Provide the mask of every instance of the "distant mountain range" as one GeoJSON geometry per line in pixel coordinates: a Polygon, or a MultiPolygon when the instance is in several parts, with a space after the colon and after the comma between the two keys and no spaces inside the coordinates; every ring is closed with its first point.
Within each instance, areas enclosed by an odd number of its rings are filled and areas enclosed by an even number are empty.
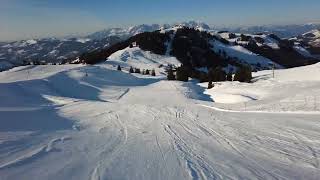
{"type": "Polygon", "coordinates": [[[3,43],[0,48],[0,70],[2,70],[36,61],[38,62],[55,63],[59,63],[68,61],[72,60],[76,57],[85,52],[89,52],[98,49],[105,48],[122,40],[118,37],[114,36],[110,36],[105,38],[94,40],[87,38],[80,38],[58,39],[53,38],[47,39],[36,39],[19,41],[5,44],[3,43]]]}
{"type": "Polygon", "coordinates": [[[251,34],[262,33],[270,33],[275,34],[280,37],[283,38],[288,38],[298,36],[305,33],[316,29],[320,29],[320,23],[307,23],[309,24],[295,25],[273,25],[244,27],[234,28],[223,28],[223,30],[232,31],[230,32],[239,33],[247,33],[251,34]]]}
{"type": "Polygon", "coordinates": [[[206,24],[201,22],[189,21],[190,22],[185,22],[173,24],[172,25],[168,24],[153,24],[149,25],[145,24],[134,26],[127,28],[114,28],[108,29],[93,33],[86,37],[93,39],[101,39],[112,36],[116,36],[125,39],[138,34],[145,32],[152,32],[161,29],[165,29],[169,28],[173,26],[179,25],[192,28],[195,28],[207,30],[214,30],[210,26],[206,24]]]}
{"type": "MultiPolygon", "coordinates": [[[[143,24],[127,28],[115,28],[107,29],[102,31],[96,32],[84,37],[72,38],[63,38],[65,39],[52,38],[34,39],[18,41],[8,43],[2,42],[0,44],[0,71],[28,63],[34,61],[44,62],[51,63],[57,63],[61,62],[70,61],[81,55],[82,53],[89,52],[99,49],[103,49],[108,47],[116,43],[124,40],[130,37],[143,32],[150,32],[158,30],[162,28],[167,28],[171,26],[167,24],[161,25],[156,24],[150,25],[143,24]]],[[[181,23],[184,26],[197,28],[210,29],[210,27],[203,23],[199,23],[192,21],[189,22],[181,23]]]]}
{"type": "Polygon", "coordinates": [[[209,32],[214,33],[224,30],[232,32],[255,34],[262,32],[265,34],[269,34],[273,33],[280,37],[294,37],[290,39],[296,42],[296,44],[301,44],[304,48],[298,48],[305,56],[313,54],[320,54],[318,47],[313,47],[319,45],[319,41],[320,37],[317,34],[320,24],[293,25],[283,26],[259,26],[247,28],[227,29],[216,29],[204,23],[191,21],[189,22],[180,23],[172,25],[166,24],[139,25],[127,28],[113,28],[93,33],[84,37],[59,39],[55,38],[49,38],[25,40],[7,43],[4,42],[0,43],[0,70],[4,70],[16,66],[22,65],[34,61],[41,61],[55,63],[70,61],[84,53],[105,49],[138,34],[145,32],[153,32],[153,31],[169,29],[172,27],[187,27],[209,32]],[[316,36],[311,36],[313,32],[316,36]]]}

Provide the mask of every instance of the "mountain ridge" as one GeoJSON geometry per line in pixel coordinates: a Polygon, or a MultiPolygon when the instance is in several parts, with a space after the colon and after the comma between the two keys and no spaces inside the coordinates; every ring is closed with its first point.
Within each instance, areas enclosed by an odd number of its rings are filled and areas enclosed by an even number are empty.
{"type": "Polygon", "coordinates": [[[258,34],[254,35],[242,34],[238,34],[226,32],[217,32],[200,31],[199,29],[184,27],[186,26],[176,26],[169,29],[142,33],[132,37],[107,49],[85,54],[79,58],[86,63],[92,64],[103,61],[109,57],[112,53],[130,46],[135,43],[143,50],[150,51],[156,54],[165,55],[170,55],[175,57],[183,63],[199,68],[212,66],[213,61],[219,61],[219,66],[231,65],[235,63],[240,64],[246,64],[251,65],[253,69],[261,70],[262,69],[267,69],[271,62],[287,68],[311,64],[317,62],[314,57],[304,55],[299,50],[305,49],[299,44],[295,44],[295,42],[286,39],[282,39],[273,34],[258,34]]]}
{"type": "MultiPolygon", "coordinates": [[[[192,21],[187,22],[177,23],[173,25],[165,24],[162,25],[156,24],[149,25],[145,24],[134,26],[127,28],[114,28],[90,34],[90,35],[81,37],[63,38],[65,39],[52,38],[34,39],[18,41],[10,43],[0,43],[0,70],[4,70],[31,62],[36,61],[42,61],[46,63],[60,63],[69,62],[75,59],[82,54],[101,49],[104,49],[138,34],[146,32],[151,32],[159,30],[166,30],[174,28],[185,27],[193,28],[202,31],[206,31],[211,33],[226,32],[226,31],[220,31],[211,27],[207,23],[192,21]]],[[[300,36],[288,39],[297,44],[296,50],[301,54],[305,56],[319,58],[320,51],[318,47],[315,47],[307,41],[313,41],[318,39],[302,38],[303,34],[298,35],[300,36]]],[[[309,24],[302,26],[310,27],[314,27],[319,24],[309,24]]],[[[253,34],[246,34],[252,36],[260,33],[255,33],[253,34]]],[[[230,34],[234,31],[228,31],[230,34]]],[[[272,33],[263,33],[267,35],[272,33]]]]}

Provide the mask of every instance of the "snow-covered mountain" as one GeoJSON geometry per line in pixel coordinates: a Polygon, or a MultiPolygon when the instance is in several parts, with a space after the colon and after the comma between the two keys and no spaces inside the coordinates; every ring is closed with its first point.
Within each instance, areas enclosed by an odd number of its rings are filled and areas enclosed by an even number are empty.
{"type": "MultiPolygon", "coordinates": [[[[53,62],[56,63],[74,60],[77,57],[84,53],[105,49],[119,42],[141,33],[158,31],[165,32],[174,31],[186,27],[198,30],[204,32],[208,32],[219,39],[214,43],[210,44],[214,46],[213,50],[217,53],[221,51],[225,52],[230,58],[236,58],[241,61],[250,61],[260,65],[265,63],[261,61],[264,58],[278,63],[285,57],[280,55],[286,52],[281,52],[283,46],[290,46],[293,50],[303,56],[301,57],[292,52],[290,57],[294,61],[298,59],[311,58],[319,58],[320,50],[319,45],[320,43],[319,30],[313,29],[307,32],[310,28],[317,28],[318,24],[297,25],[285,26],[274,26],[252,27],[248,29],[236,29],[240,32],[253,32],[242,34],[250,38],[245,41],[241,41],[243,37],[241,33],[231,33],[224,31],[218,31],[206,24],[201,22],[190,21],[190,22],[177,23],[172,25],[165,24],[161,25],[157,24],[148,25],[144,24],[126,28],[114,28],[105,30],[91,34],[85,37],[60,39],[52,38],[26,40],[9,43],[0,43],[0,70],[3,70],[35,61],[53,62]],[[303,33],[291,38],[286,41],[269,32],[274,32],[278,34],[277,31],[286,32],[291,32],[291,35],[303,32],[303,33]],[[260,48],[260,49],[254,48],[249,43],[255,42],[260,48]],[[295,28],[296,32],[292,32],[295,28]],[[261,31],[269,31],[263,33],[261,31]],[[279,53],[273,53],[277,51],[279,53]],[[261,49],[266,48],[266,50],[261,49]]],[[[300,63],[304,65],[309,63],[300,63]]],[[[265,64],[262,68],[266,68],[265,64]]],[[[292,63],[300,64],[296,62],[292,63]]]]}
{"type": "Polygon", "coordinates": [[[309,32],[305,33],[300,36],[297,37],[297,39],[302,41],[303,42],[309,45],[316,47],[320,47],[320,29],[316,29],[314,30],[313,30],[309,32]]]}
{"type": "Polygon", "coordinates": [[[310,31],[298,36],[294,37],[290,39],[296,46],[301,46],[305,49],[300,51],[308,56],[310,56],[317,57],[319,60],[320,56],[320,31],[319,29],[315,29],[311,31],[310,31]]]}
{"type": "Polygon", "coordinates": [[[205,23],[201,22],[191,21],[187,21],[189,22],[176,23],[169,25],[171,24],[154,24],[148,25],[146,24],[138,25],[126,28],[112,28],[96,32],[88,36],[88,38],[95,39],[102,39],[110,36],[114,36],[119,37],[123,39],[125,39],[138,34],[145,32],[152,32],[161,29],[165,29],[169,28],[173,26],[182,26],[207,30],[212,30],[212,27],[205,23]]]}
{"type": "Polygon", "coordinates": [[[282,39],[273,34],[245,34],[225,32],[218,32],[210,30],[205,30],[204,26],[195,28],[186,26],[180,24],[166,29],[163,28],[159,31],[144,33],[133,36],[127,40],[109,47],[103,50],[87,53],[80,57],[80,61],[91,64],[103,61],[116,52],[125,49],[133,44],[137,44],[143,51],[150,51],[156,54],[163,55],[172,56],[176,58],[183,64],[193,69],[213,68],[219,66],[223,67],[227,71],[234,71],[239,67],[244,65],[251,66],[253,70],[271,69],[273,63],[278,68],[288,68],[315,63],[319,61],[301,44],[296,44],[295,41],[288,39],[282,39]]]}
{"type": "MultiPolygon", "coordinates": [[[[222,32],[218,33],[220,37],[228,42],[226,45],[234,49],[238,47],[244,48],[251,52],[256,54],[259,56],[268,58],[273,61],[278,63],[285,67],[291,67],[304,65],[308,64],[308,59],[318,59],[317,54],[314,54],[312,50],[315,46],[311,45],[309,39],[307,44],[306,41],[302,41],[296,40],[299,38],[291,38],[287,39],[285,38],[281,38],[274,34],[263,33],[251,34],[244,34],[236,33],[222,32]]],[[[316,61],[310,60],[311,63],[316,61]]],[[[227,42],[221,41],[225,44],[227,42]]]]}
{"type": "MultiPolygon", "coordinates": [[[[54,38],[34,39],[19,41],[8,43],[0,42],[0,71],[17,66],[25,64],[31,61],[55,62],[55,63],[72,60],[83,53],[105,48],[116,43],[143,32],[150,32],[171,27],[171,25],[165,24],[161,25],[157,24],[148,25],[144,24],[125,28],[113,28],[93,33],[85,37],[71,38],[60,39],[54,38]]],[[[177,25],[206,30],[211,29],[209,25],[201,22],[190,21],[190,22],[177,23],[177,25]]]]}
{"type": "Polygon", "coordinates": [[[2,70],[36,61],[42,61],[46,62],[57,63],[67,61],[70,59],[73,59],[78,56],[85,52],[89,52],[98,49],[105,48],[118,42],[122,40],[121,38],[110,36],[105,38],[97,40],[94,40],[87,37],[81,38],[55,39],[57,38],[36,39],[26,40],[9,43],[3,43],[0,47],[0,71],[2,70]]]}
{"type": "Polygon", "coordinates": [[[114,36],[119,37],[125,39],[140,33],[145,32],[150,32],[158,30],[162,28],[163,27],[167,27],[170,25],[165,25],[153,24],[151,25],[143,24],[141,25],[134,26],[127,28],[112,28],[100,31],[94,33],[89,35],[88,37],[92,39],[102,39],[110,36],[114,36]]]}

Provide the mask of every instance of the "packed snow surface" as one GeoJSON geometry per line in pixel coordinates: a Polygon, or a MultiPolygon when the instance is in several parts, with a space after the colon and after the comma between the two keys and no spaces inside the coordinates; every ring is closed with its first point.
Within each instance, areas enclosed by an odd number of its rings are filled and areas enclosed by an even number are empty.
{"type": "MultiPolygon", "coordinates": [[[[107,179],[240,179],[320,179],[320,127],[319,114],[313,113],[273,113],[237,111],[233,112],[215,108],[216,104],[209,95],[204,94],[205,88],[200,86],[193,80],[187,83],[164,80],[164,75],[159,74],[155,77],[130,74],[126,71],[116,71],[112,65],[128,63],[127,67],[134,65],[138,67],[147,66],[144,59],[139,63],[130,55],[140,51],[136,50],[115,54],[110,62],[92,66],[74,65],[48,66],[28,66],[15,68],[0,73],[0,180],[38,179],[98,180],[107,179]]],[[[264,98],[276,101],[297,96],[317,94],[319,90],[319,72],[319,64],[299,69],[277,71],[275,80],[271,78],[269,70],[255,75],[257,80],[254,84],[230,83],[216,85],[217,91],[234,95],[220,97],[229,103],[240,102],[254,102],[264,98]]],[[[164,71],[151,64],[163,64],[167,57],[159,58],[149,64],[159,72],[164,71]]]]}

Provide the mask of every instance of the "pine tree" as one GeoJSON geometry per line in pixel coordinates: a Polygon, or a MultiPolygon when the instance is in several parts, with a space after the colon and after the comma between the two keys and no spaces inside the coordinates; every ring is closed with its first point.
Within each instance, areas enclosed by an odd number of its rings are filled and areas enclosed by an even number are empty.
{"type": "Polygon", "coordinates": [[[223,49],[222,54],[222,56],[225,58],[227,58],[227,54],[223,49]]]}
{"type": "Polygon", "coordinates": [[[135,68],[135,73],[136,73],[140,74],[141,72],[139,68],[135,68]]]}
{"type": "Polygon", "coordinates": [[[188,68],[184,66],[182,66],[178,68],[177,67],[176,78],[178,81],[183,81],[187,82],[189,78],[188,68]]]}
{"type": "Polygon", "coordinates": [[[134,73],[133,67],[131,66],[129,70],[129,73],[134,73]]]}
{"type": "Polygon", "coordinates": [[[214,82],[226,81],[226,74],[224,70],[221,67],[217,67],[213,69],[211,68],[208,73],[209,79],[213,81],[214,82]]]}
{"type": "Polygon", "coordinates": [[[120,65],[118,65],[117,70],[120,71],[122,70],[120,65]]]}
{"type": "Polygon", "coordinates": [[[238,68],[234,77],[234,81],[245,82],[249,82],[247,83],[251,82],[252,76],[252,71],[250,67],[248,66],[244,67],[242,67],[238,68]]]}
{"type": "Polygon", "coordinates": [[[151,74],[152,76],[156,76],[155,69],[152,69],[151,74]]]}
{"type": "Polygon", "coordinates": [[[167,73],[167,79],[170,80],[176,80],[175,76],[173,72],[173,70],[171,66],[170,65],[167,71],[168,75],[167,73]]]}
{"type": "Polygon", "coordinates": [[[233,76],[231,72],[230,71],[227,75],[227,81],[232,81],[233,77],[231,76],[233,76]]]}
{"type": "Polygon", "coordinates": [[[150,73],[148,69],[147,70],[146,68],[145,75],[150,75],[150,73]]]}
{"type": "Polygon", "coordinates": [[[208,84],[208,89],[212,89],[214,86],[212,81],[210,80],[208,84]]]}

